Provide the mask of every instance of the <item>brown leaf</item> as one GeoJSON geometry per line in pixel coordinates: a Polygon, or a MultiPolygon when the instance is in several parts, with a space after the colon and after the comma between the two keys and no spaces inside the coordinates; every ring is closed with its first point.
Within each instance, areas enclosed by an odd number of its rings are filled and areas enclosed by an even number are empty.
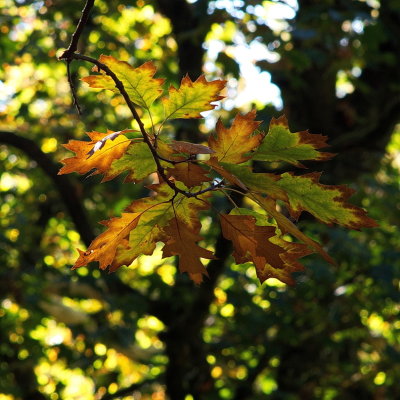
{"type": "Polygon", "coordinates": [[[328,262],[333,265],[335,265],[335,261],[331,258],[319,243],[310,238],[299,230],[294,223],[287,218],[283,214],[276,210],[276,205],[275,201],[269,198],[265,198],[259,195],[253,193],[252,195],[257,202],[264,208],[267,213],[275,219],[278,226],[280,230],[284,233],[289,233],[298,239],[305,243],[312,248],[317,252],[328,262]]]}
{"type": "Polygon", "coordinates": [[[202,183],[211,181],[211,178],[206,175],[209,173],[199,166],[193,163],[188,162],[186,163],[177,164],[172,168],[167,169],[169,176],[173,176],[176,179],[184,183],[186,187],[191,187],[200,186],[202,183]]]}
{"type": "Polygon", "coordinates": [[[187,228],[187,226],[180,220],[174,217],[163,230],[168,238],[162,240],[166,242],[163,248],[163,257],[178,255],[179,257],[179,268],[181,272],[187,272],[192,280],[197,284],[201,283],[204,275],[208,276],[207,271],[201,262],[199,258],[211,259],[215,258],[212,252],[197,245],[197,242],[203,238],[198,235],[198,231],[195,232],[187,228]]]}
{"type": "Polygon", "coordinates": [[[294,282],[291,276],[292,272],[303,270],[303,266],[297,262],[297,258],[310,253],[306,246],[287,242],[281,239],[276,236],[275,227],[271,226],[258,226],[254,217],[246,215],[230,215],[220,214],[221,225],[223,234],[225,238],[233,242],[234,250],[233,255],[237,263],[253,262],[255,266],[258,277],[261,283],[270,278],[275,278],[280,280],[285,283],[292,285],[294,282]]]}
{"type": "Polygon", "coordinates": [[[171,145],[170,145],[173,150],[178,153],[186,153],[195,155],[196,154],[210,154],[214,153],[214,150],[213,150],[207,146],[206,146],[199,144],[182,141],[172,141],[171,145]]]}

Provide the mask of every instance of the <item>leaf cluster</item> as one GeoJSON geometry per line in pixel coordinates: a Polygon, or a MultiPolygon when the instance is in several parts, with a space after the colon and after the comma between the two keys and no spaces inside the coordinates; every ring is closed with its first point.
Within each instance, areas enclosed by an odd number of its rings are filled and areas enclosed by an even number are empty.
{"type": "Polygon", "coordinates": [[[377,226],[375,222],[367,216],[365,211],[347,202],[353,191],[345,186],[330,186],[319,183],[320,174],[315,172],[299,175],[292,173],[275,174],[253,172],[252,161],[271,163],[284,162],[302,168],[304,161],[322,161],[331,158],[333,154],[319,151],[327,146],[325,136],[306,132],[290,132],[286,117],[272,119],[266,132],[259,129],[261,122],[256,120],[255,110],[243,115],[237,114],[229,128],[219,120],[206,145],[172,140],[167,135],[166,123],[174,119],[202,118],[201,113],[215,108],[215,102],[222,99],[221,93],[226,83],[222,80],[207,81],[203,75],[194,82],[186,75],[178,88],[171,86],[164,92],[164,79],[154,77],[157,69],[151,61],[136,68],[111,56],[101,55],[98,61],[83,56],[75,57],[95,63],[94,74],[81,79],[92,88],[109,90],[122,95],[130,108],[139,128],[113,132],[88,132],[90,141],[71,140],[65,147],[75,153],[74,157],[64,159],[60,174],[75,172],[82,173],[103,174],[103,181],[110,180],[123,173],[127,174],[124,181],[137,183],[151,180],[151,196],[134,200],[120,216],[101,223],[108,228],[92,242],[87,251],[80,251],[74,269],[98,260],[101,269],[115,270],[124,265],[128,266],[141,254],[152,255],[158,242],[164,243],[163,256],[179,255],[181,272],[187,272],[193,281],[200,283],[207,271],[200,259],[214,259],[213,252],[199,245],[201,227],[200,212],[211,208],[210,198],[214,192],[220,192],[232,201],[234,207],[229,214],[217,212],[224,237],[233,242],[235,262],[254,264],[260,283],[272,277],[288,284],[294,284],[292,273],[303,269],[300,258],[316,251],[329,262],[333,261],[320,244],[303,234],[293,222],[305,211],[327,225],[337,224],[354,229],[377,226]],[[247,208],[237,206],[229,195],[236,191],[246,198],[247,208]],[[140,107],[141,115],[135,110],[140,107]]]}

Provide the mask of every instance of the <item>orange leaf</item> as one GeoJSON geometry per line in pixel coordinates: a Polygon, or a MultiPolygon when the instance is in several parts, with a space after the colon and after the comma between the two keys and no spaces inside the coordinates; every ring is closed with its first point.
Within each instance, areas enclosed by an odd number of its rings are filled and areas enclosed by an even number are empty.
{"type": "MultiPolygon", "coordinates": [[[[76,153],[75,157],[66,158],[61,161],[64,165],[58,173],[60,175],[75,172],[82,174],[95,170],[92,175],[101,173],[106,174],[114,160],[121,158],[125,152],[131,141],[127,137],[122,134],[114,135],[117,133],[122,133],[126,131],[115,132],[109,131],[106,133],[101,133],[95,131],[86,133],[93,140],[87,141],[70,140],[64,147],[76,153]],[[104,140],[109,136],[110,140],[104,140]]],[[[107,179],[103,177],[103,182],[107,179]]]]}
{"type": "Polygon", "coordinates": [[[143,213],[123,213],[120,218],[113,218],[109,220],[100,222],[109,228],[92,241],[87,251],[84,252],[78,249],[79,253],[79,257],[73,267],[74,270],[93,261],[97,261],[100,263],[99,268],[103,269],[112,264],[117,248],[121,242],[137,225],[142,214],[143,213]]]}
{"type": "Polygon", "coordinates": [[[186,225],[180,220],[174,217],[170,222],[163,230],[168,237],[162,241],[165,241],[165,245],[163,248],[163,257],[178,255],[180,257],[179,268],[181,272],[187,272],[192,280],[197,284],[201,283],[203,279],[203,275],[208,275],[207,271],[201,262],[199,258],[211,259],[215,258],[212,252],[201,247],[195,244],[203,238],[197,234],[199,233],[188,229],[186,225]]]}
{"type": "Polygon", "coordinates": [[[220,162],[238,164],[246,161],[251,158],[250,152],[258,147],[264,136],[260,134],[254,134],[255,129],[260,125],[261,121],[255,121],[256,113],[254,110],[244,115],[237,114],[230,128],[225,128],[220,119],[218,121],[216,127],[216,135],[209,138],[209,147],[215,151],[215,155],[220,162]]]}

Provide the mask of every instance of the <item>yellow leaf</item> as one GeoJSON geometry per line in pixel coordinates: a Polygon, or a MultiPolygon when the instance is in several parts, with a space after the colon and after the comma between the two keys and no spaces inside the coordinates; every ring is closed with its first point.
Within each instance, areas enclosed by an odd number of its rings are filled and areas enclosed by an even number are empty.
{"type": "Polygon", "coordinates": [[[216,152],[212,155],[217,158],[219,162],[238,164],[246,161],[251,158],[250,152],[257,148],[264,136],[258,133],[254,134],[255,129],[260,125],[261,121],[255,121],[256,113],[254,110],[244,115],[237,114],[230,128],[225,128],[219,119],[216,126],[216,134],[209,137],[209,147],[216,152]]]}
{"type": "Polygon", "coordinates": [[[181,118],[185,119],[192,118],[200,118],[202,117],[200,113],[206,111],[214,109],[215,105],[210,104],[221,99],[224,97],[219,95],[220,91],[224,88],[226,81],[220,80],[216,80],[208,82],[202,74],[195,82],[192,82],[189,76],[185,76],[182,80],[179,90],[171,86],[169,90],[169,97],[162,98],[164,109],[164,120],[181,118]]]}

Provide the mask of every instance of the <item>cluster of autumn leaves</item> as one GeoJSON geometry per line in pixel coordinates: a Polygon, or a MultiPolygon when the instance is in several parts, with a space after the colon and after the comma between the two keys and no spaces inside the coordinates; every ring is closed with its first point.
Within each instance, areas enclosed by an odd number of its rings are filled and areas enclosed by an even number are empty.
{"type": "MultiPolygon", "coordinates": [[[[163,127],[168,120],[180,118],[201,118],[200,113],[214,108],[213,102],[221,99],[220,93],[226,81],[218,80],[207,82],[203,76],[193,82],[189,77],[184,77],[179,88],[170,87],[166,96],[155,102],[163,93],[164,79],[154,78],[156,68],[150,61],[137,68],[109,56],[102,55],[98,60],[111,70],[121,82],[132,103],[141,108],[151,122],[146,129],[147,141],[133,129],[115,132],[89,132],[90,141],[71,140],[65,147],[75,153],[74,157],[64,159],[60,175],[73,172],[103,174],[103,182],[122,174],[126,175],[125,182],[140,182],[152,178],[151,196],[133,201],[120,216],[101,222],[108,228],[94,240],[86,252],[80,251],[74,269],[98,260],[100,268],[114,271],[124,264],[128,266],[139,256],[152,254],[158,242],[164,242],[163,257],[179,256],[179,269],[187,273],[196,283],[200,283],[207,271],[200,259],[214,259],[214,252],[199,246],[201,225],[199,213],[210,208],[210,198],[214,191],[222,191],[228,198],[231,190],[242,193],[247,199],[248,208],[235,206],[229,214],[218,213],[224,238],[232,241],[234,250],[233,255],[237,263],[253,262],[260,282],[272,277],[288,284],[293,284],[292,272],[303,270],[298,258],[317,251],[329,262],[334,262],[319,244],[302,233],[291,220],[278,210],[277,203],[284,206],[292,218],[296,220],[304,210],[326,224],[335,223],[353,229],[376,226],[376,222],[366,216],[365,211],[346,202],[353,191],[345,186],[327,186],[319,183],[320,173],[297,175],[291,173],[277,174],[253,172],[251,165],[252,160],[264,162],[284,162],[303,168],[301,161],[312,160],[322,161],[331,158],[333,154],[318,151],[326,146],[326,137],[306,132],[290,132],[286,118],[272,119],[267,133],[258,130],[260,124],[254,111],[235,117],[230,127],[225,127],[219,119],[214,133],[209,137],[207,145],[170,140],[163,133],[163,127]],[[168,183],[160,175],[160,167],[164,176],[168,183]],[[295,243],[290,237],[298,238],[295,243]]],[[[119,92],[112,77],[101,71],[82,79],[91,87],[119,92]]]]}

